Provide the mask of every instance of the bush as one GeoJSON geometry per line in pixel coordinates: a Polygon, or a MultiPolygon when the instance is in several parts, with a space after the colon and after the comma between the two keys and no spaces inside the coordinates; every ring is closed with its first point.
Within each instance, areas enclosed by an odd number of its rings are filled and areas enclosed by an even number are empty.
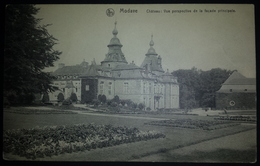
{"type": "Polygon", "coordinates": [[[96,99],[93,99],[92,103],[93,103],[96,108],[99,104],[100,106],[100,101],[96,99]]]}
{"type": "Polygon", "coordinates": [[[105,97],[107,96],[103,95],[100,97],[100,101],[103,103],[106,103],[107,98],[105,97]]]}
{"type": "Polygon", "coordinates": [[[70,97],[70,99],[72,102],[76,102],[77,100],[77,95],[74,93],[72,93],[70,97]]]}
{"type": "Polygon", "coordinates": [[[147,111],[151,111],[151,108],[149,107],[146,108],[147,111]]]}
{"type": "Polygon", "coordinates": [[[120,101],[119,96],[117,95],[111,100],[114,102],[119,103],[120,101]]]}
{"type": "Polygon", "coordinates": [[[120,103],[123,107],[124,106],[126,102],[123,100],[122,99],[120,103]]]}
{"type": "Polygon", "coordinates": [[[107,101],[107,105],[110,106],[112,102],[111,100],[109,101],[107,101]]]}
{"type": "Polygon", "coordinates": [[[71,105],[72,103],[70,99],[71,98],[68,98],[62,102],[62,105],[71,105]]]}
{"type": "Polygon", "coordinates": [[[49,102],[49,97],[48,93],[44,93],[43,95],[42,102],[45,103],[49,102]]]}
{"type": "Polygon", "coordinates": [[[136,103],[132,103],[130,106],[131,108],[136,109],[137,108],[137,104],[136,103]]]}
{"type": "Polygon", "coordinates": [[[57,97],[58,102],[63,102],[64,100],[64,95],[61,93],[59,93],[57,97]]]}
{"type": "Polygon", "coordinates": [[[142,110],[146,107],[145,106],[143,103],[139,103],[141,104],[138,104],[138,108],[141,110],[142,110]]]}
{"type": "Polygon", "coordinates": [[[118,106],[117,102],[112,102],[111,105],[113,107],[117,107],[118,106]]]}

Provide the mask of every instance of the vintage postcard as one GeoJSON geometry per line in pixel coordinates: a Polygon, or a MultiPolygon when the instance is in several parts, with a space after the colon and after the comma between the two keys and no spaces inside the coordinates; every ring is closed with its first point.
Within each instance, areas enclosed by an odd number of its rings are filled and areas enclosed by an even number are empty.
{"type": "Polygon", "coordinates": [[[5,40],[4,93],[3,156],[4,160],[19,161],[85,161],[163,162],[216,163],[256,163],[256,62],[254,5],[250,4],[127,4],[50,5],[21,5],[6,5],[5,40]]]}

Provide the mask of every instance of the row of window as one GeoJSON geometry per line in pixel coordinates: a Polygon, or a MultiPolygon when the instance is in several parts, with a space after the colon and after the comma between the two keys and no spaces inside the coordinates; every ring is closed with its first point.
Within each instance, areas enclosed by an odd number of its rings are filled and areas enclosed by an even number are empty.
{"type": "MultiPolygon", "coordinates": [[[[101,96],[103,93],[104,95],[104,81],[101,81],[99,87],[101,96]]],[[[109,82],[108,85],[108,95],[112,95],[112,82],[109,82]]]]}
{"type": "MultiPolygon", "coordinates": [[[[143,92],[144,94],[148,93],[151,94],[152,92],[152,85],[150,82],[149,85],[144,82],[143,85],[143,92]],[[147,89],[147,85],[148,87],[148,92],[147,89]]],[[[154,85],[154,93],[161,93],[161,95],[164,91],[164,85],[154,85]]]]}
{"type": "Polygon", "coordinates": [[[78,75],[58,75],[57,78],[60,79],[73,79],[71,78],[76,79],[78,78],[78,75]]]}
{"type": "MultiPolygon", "coordinates": [[[[55,82],[54,85],[66,85],[66,82],[55,82]]],[[[76,82],[73,84],[77,85],[80,85],[80,82],[76,82]]]]}

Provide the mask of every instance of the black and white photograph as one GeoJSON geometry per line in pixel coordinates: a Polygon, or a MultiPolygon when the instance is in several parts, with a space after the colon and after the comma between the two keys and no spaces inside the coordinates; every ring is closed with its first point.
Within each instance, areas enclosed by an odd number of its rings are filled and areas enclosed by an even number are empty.
{"type": "Polygon", "coordinates": [[[188,163],[253,163],[257,162],[256,69],[255,17],[255,6],[251,4],[35,4],[9,4],[5,6],[4,35],[4,75],[3,98],[3,159],[7,161],[119,162],[165,162],[188,163]]]}

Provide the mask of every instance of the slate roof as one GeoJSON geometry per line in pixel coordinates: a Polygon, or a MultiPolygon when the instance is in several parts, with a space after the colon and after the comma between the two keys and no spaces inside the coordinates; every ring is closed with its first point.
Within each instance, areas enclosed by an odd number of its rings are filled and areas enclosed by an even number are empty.
{"type": "Polygon", "coordinates": [[[82,73],[86,70],[86,67],[84,67],[80,65],[77,65],[73,66],[65,66],[56,70],[51,74],[53,75],[57,75],[55,76],[60,75],[76,75],[82,73]]]}
{"type": "Polygon", "coordinates": [[[256,86],[253,85],[256,85],[256,78],[248,78],[240,74],[240,73],[236,71],[235,70],[223,84],[219,90],[216,92],[221,93],[225,93],[238,92],[242,92],[246,93],[251,92],[255,92],[256,90],[256,86]],[[229,90],[232,89],[232,91],[229,90]],[[246,92],[245,90],[246,88],[246,92]]]}
{"type": "Polygon", "coordinates": [[[98,69],[95,61],[92,61],[92,63],[87,69],[81,76],[100,76],[99,72],[98,74],[98,69]]]}
{"type": "Polygon", "coordinates": [[[142,68],[132,63],[128,64],[121,64],[116,66],[113,70],[113,71],[118,70],[129,70],[138,69],[142,69],[142,68]]]}
{"type": "Polygon", "coordinates": [[[151,71],[162,71],[162,72],[164,71],[160,66],[158,63],[158,58],[157,56],[149,55],[151,56],[146,56],[142,64],[141,63],[141,67],[145,67],[145,65],[149,65],[151,66],[147,66],[149,67],[151,71]]]}

